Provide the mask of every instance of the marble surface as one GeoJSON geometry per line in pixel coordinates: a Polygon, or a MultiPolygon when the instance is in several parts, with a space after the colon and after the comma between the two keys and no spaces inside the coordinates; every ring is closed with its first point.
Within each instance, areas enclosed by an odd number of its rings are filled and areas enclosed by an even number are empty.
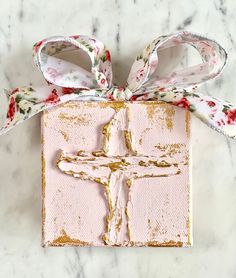
{"type": "MultiPolygon", "coordinates": [[[[102,277],[160,277],[165,278],[182,277],[236,277],[235,257],[236,253],[235,243],[236,239],[236,142],[229,140],[206,127],[200,121],[193,119],[192,127],[193,131],[193,226],[194,248],[123,248],[41,248],[41,206],[40,115],[8,133],[0,138],[0,263],[0,277],[73,277],[77,278],[102,277]]],[[[236,63],[236,2],[232,0],[221,1],[189,0],[180,1],[142,0],[64,1],[9,0],[1,2],[0,17],[0,79],[1,89],[14,87],[31,83],[40,85],[44,81],[32,63],[31,47],[34,42],[51,35],[82,34],[94,35],[111,48],[116,82],[119,83],[125,80],[134,56],[151,40],[157,36],[185,29],[209,36],[220,42],[229,53],[229,62],[221,78],[206,85],[201,90],[236,102],[235,86],[236,63]]]]}

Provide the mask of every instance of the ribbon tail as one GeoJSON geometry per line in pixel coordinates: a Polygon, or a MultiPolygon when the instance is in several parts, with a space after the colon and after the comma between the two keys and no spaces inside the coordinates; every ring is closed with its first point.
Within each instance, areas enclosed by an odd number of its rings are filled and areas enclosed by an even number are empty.
{"type": "Polygon", "coordinates": [[[189,105],[187,108],[198,118],[203,122],[213,129],[223,134],[228,137],[236,140],[236,106],[231,103],[218,98],[201,94],[195,94],[193,93],[186,97],[187,102],[188,100],[189,105]]]}
{"type": "Polygon", "coordinates": [[[0,104],[1,109],[0,118],[0,135],[6,133],[15,126],[20,123],[28,119],[42,111],[51,107],[67,101],[71,99],[76,99],[74,94],[63,95],[62,88],[52,85],[36,88],[30,87],[26,87],[18,88],[13,91],[9,91],[5,92],[4,99],[0,104]]]}
{"type": "MultiPolygon", "coordinates": [[[[179,90],[177,91],[170,91],[161,93],[159,92],[153,92],[147,95],[146,95],[145,99],[157,99],[188,110],[194,114],[199,119],[210,127],[232,139],[236,139],[236,106],[226,101],[214,97],[192,92],[188,92],[185,90],[179,90]]],[[[140,96],[137,100],[141,100],[140,96]]]]}

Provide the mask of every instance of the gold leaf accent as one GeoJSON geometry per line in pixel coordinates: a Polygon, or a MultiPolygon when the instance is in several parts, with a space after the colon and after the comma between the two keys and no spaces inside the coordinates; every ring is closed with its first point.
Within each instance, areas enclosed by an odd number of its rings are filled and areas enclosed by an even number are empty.
{"type": "Polygon", "coordinates": [[[72,245],[79,246],[90,246],[91,244],[91,243],[84,241],[82,241],[78,239],[72,238],[66,234],[65,230],[63,228],[61,231],[61,236],[60,236],[56,239],[52,241],[49,245],[56,246],[72,245]]]}
{"type": "Polygon", "coordinates": [[[111,136],[111,127],[113,123],[113,120],[110,121],[103,126],[103,130],[102,133],[104,137],[103,140],[103,149],[104,153],[107,153],[109,150],[109,143],[111,136]]]}
{"type": "Polygon", "coordinates": [[[43,153],[43,151],[42,151],[41,155],[41,159],[42,175],[42,209],[41,213],[42,217],[42,244],[44,244],[45,234],[44,235],[45,221],[46,216],[45,201],[45,197],[46,181],[46,174],[45,176],[46,162],[43,153]]]}
{"type": "Polygon", "coordinates": [[[173,118],[175,114],[175,110],[173,106],[169,105],[166,105],[165,110],[165,117],[166,125],[167,129],[172,130],[173,128],[173,118]]]}
{"type": "Polygon", "coordinates": [[[155,113],[156,108],[157,108],[155,104],[156,103],[150,102],[146,102],[148,103],[144,103],[146,104],[146,108],[147,114],[149,120],[153,120],[155,113]]]}
{"type": "Polygon", "coordinates": [[[186,132],[188,139],[190,136],[190,129],[191,115],[189,111],[186,111],[185,114],[185,122],[186,128],[185,126],[186,130],[186,132]]]}
{"type": "Polygon", "coordinates": [[[131,164],[125,161],[126,160],[121,159],[121,160],[117,162],[113,162],[105,164],[101,164],[100,166],[102,167],[106,167],[110,168],[111,172],[114,172],[118,170],[119,169],[121,169],[122,171],[123,167],[128,166],[131,164]]]}
{"type": "Polygon", "coordinates": [[[121,228],[122,221],[122,217],[120,217],[118,222],[116,224],[116,228],[118,231],[119,232],[121,228]]]}
{"type": "Polygon", "coordinates": [[[134,138],[133,140],[133,136],[130,130],[125,130],[124,132],[125,142],[127,150],[134,154],[138,153],[136,152],[138,151],[135,151],[133,144],[134,138]]]}
{"type": "Polygon", "coordinates": [[[69,141],[69,137],[68,133],[64,132],[66,131],[60,130],[59,131],[62,135],[66,142],[67,141],[68,142],[69,141]]]}
{"type": "Polygon", "coordinates": [[[68,123],[68,122],[74,124],[82,125],[86,125],[90,123],[90,120],[87,114],[86,116],[84,115],[77,115],[75,116],[64,113],[60,113],[57,118],[63,122],[68,123]]]}
{"type": "Polygon", "coordinates": [[[147,242],[147,244],[145,245],[152,247],[181,247],[183,246],[183,242],[179,241],[175,242],[177,241],[169,240],[171,241],[166,241],[161,243],[157,241],[151,241],[147,242]]]}
{"type": "Polygon", "coordinates": [[[100,108],[111,108],[115,110],[117,113],[120,109],[124,108],[128,107],[127,106],[125,102],[113,101],[111,102],[99,102],[98,104],[100,108]]]}
{"type": "Polygon", "coordinates": [[[143,103],[146,105],[147,116],[149,120],[153,120],[156,113],[156,111],[160,106],[161,103],[162,107],[160,108],[163,108],[165,113],[165,121],[167,129],[172,130],[173,128],[173,118],[175,114],[175,109],[172,105],[162,102],[155,102],[149,101],[151,102],[147,102],[143,103]]]}

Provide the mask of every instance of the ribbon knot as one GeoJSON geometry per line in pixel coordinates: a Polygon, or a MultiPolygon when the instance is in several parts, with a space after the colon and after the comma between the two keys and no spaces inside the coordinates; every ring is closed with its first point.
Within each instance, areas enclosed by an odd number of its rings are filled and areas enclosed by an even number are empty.
{"type": "Polygon", "coordinates": [[[163,101],[190,111],[207,125],[229,137],[236,139],[236,106],[226,101],[207,95],[199,93],[197,89],[205,82],[217,77],[222,71],[226,63],[227,55],[224,49],[215,41],[193,33],[183,31],[178,33],[160,37],[152,41],[136,58],[129,74],[125,87],[113,86],[112,81],[112,67],[110,53],[102,43],[96,39],[78,35],[67,37],[52,37],[36,43],[33,50],[36,64],[42,73],[48,84],[47,86],[37,87],[28,86],[5,92],[7,101],[5,107],[5,111],[0,119],[0,134],[5,133],[18,124],[38,113],[53,106],[72,100],[89,100],[96,101],[100,100],[133,101],[143,101],[154,100],[163,101]],[[202,63],[173,72],[163,77],[158,77],[156,71],[158,64],[158,52],[181,44],[188,44],[196,49],[201,57],[202,63]],[[71,52],[74,59],[63,59],[62,55],[71,52]],[[1,119],[3,119],[3,124],[1,128],[1,119]],[[74,62],[78,59],[79,65],[74,62]]]}
{"type": "Polygon", "coordinates": [[[129,101],[133,95],[131,91],[128,87],[124,87],[114,86],[108,90],[107,93],[107,98],[111,100],[122,101],[129,101]]]}

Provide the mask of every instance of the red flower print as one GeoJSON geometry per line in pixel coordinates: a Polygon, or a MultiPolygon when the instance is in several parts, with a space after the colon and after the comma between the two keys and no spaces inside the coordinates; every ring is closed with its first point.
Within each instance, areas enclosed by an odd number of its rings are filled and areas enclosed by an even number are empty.
{"type": "Polygon", "coordinates": [[[107,98],[110,100],[114,100],[113,94],[109,92],[107,94],[107,98]]]}
{"type": "Polygon", "coordinates": [[[144,94],[143,96],[142,94],[142,100],[146,101],[148,98],[148,94],[144,94]]]}
{"type": "Polygon", "coordinates": [[[111,61],[110,53],[107,49],[105,52],[106,60],[111,61]]]}
{"type": "Polygon", "coordinates": [[[45,39],[39,42],[34,45],[34,51],[37,53],[40,47],[43,43],[44,41],[45,43],[45,39]]]}
{"type": "Polygon", "coordinates": [[[53,89],[51,93],[46,100],[44,100],[45,103],[49,103],[54,104],[59,102],[60,100],[59,95],[58,97],[56,89],[53,89]]]}
{"type": "Polygon", "coordinates": [[[10,94],[12,95],[18,92],[19,92],[19,88],[14,89],[13,92],[12,90],[10,94]]]}
{"type": "Polygon", "coordinates": [[[73,88],[62,88],[62,93],[65,94],[69,94],[74,93],[75,89],[73,88]]]}
{"type": "Polygon", "coordinates": [[[236,123],[236,109],[231,109],[233,110],[229,110],[224,113],[227,115],[227,122],[228,124],[232,124],[236,123]]]}
{"type": "Polygon", "coordinates": [[[131,101],[135,101],[138,97],[139,96],[135,96],[133,95],[130,99],[131,101]]]}
{"type": "Polygon", "coordinates": [[[101,80],[101,84],[105,84],[105,80],[106,82],[105,78],[102,78],[101,80]]]}
{"type": "Polygon", "coordinates": [[[211,101],[207,101],[208,106],[210,107],[214,107],[216,105],[215,102],[211,101]]]}
{"type": "Polygon", "coordinates": [[[77,39],[81,36],[78,35],[75,35],[71,36],[72,38],[77,39]]]}
{"type": "Polygon", "coordinates": [[[225,124],[225,123],[223,119],[222,119],[218,121],[217,122],[218,126],[226,125],[225,124]]]}
{"type": "Polygon", "coordinates": [[[175,105],[179,107],[188,109],[189,110],[190,109],[190,105],[188,101],[184,96],[182,99],[173,103],[175,105]]]}
{"type": "Polygon", "coordinates": [[[139,82],[140,80],[144,75],[144,69],[142,68],[143,69],[139,69],[137,72],[136,81],[139,82]]]}
{"type": "Polygon", "coordinates": [[[51,79],[55,82],[57,78],[59,78],[62,74],[58,72],[55,68],[50,67],[48,68],[47,68],[46,72],[47,72],[50,78],[51,79]]]}
{"type": "Polygon", "coordinates": [[[10,120],[11,122],[14,118],[14,114],[15,115],[17,109],[16,102],[14,97],[12,97],[11,96],[10,101],[7,114],[7,118],[11,119],[10,120]]]}

